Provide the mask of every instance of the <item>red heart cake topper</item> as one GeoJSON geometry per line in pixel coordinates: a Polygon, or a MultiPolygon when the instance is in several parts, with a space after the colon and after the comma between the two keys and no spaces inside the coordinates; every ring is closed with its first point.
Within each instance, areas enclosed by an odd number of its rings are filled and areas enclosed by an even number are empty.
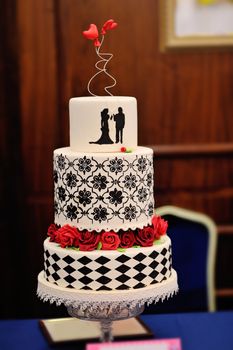
{"type": "Polygon", "coordinates": [[[97,26],[94,24],[90,24],[89,29],[85,31],[83,31],[83,36],[88,39],[93,40],[94,40],[94,45],[95,47],[99,47],[100,45],[100,43],[98,39],[99,34],[98,31],[97,26]]]}
{"type": "Polygon", "coordinates": [[[116,28],[118,24],[112,19],[110,19],[106,21],[102,27],[101,32],[101,38],[99,41],[99,34],[97,26],[94,24],[90,24],[89,29],[85,31],[83,31],[83,36],[87,39],[89,39],[93,41],[95,48],[96,54],[101,59],[97,62],[96,62],[95,66],[98,71],[89,81],[87,87],[89,93],[93,96],[98,96],[91,92],[90,85],[95,77],[96,78],[99,74],[103,73],[107,75],[108,78],[112,79],[113,83],[112,84],[105,87],[104,90],[110,95],[112,95],[108,90],[116,85],[116,79],[111,75],[107,72],[107,68],[106,68],[110,60],[112,59],[113,55],[110,53],[102,52],[100,51],[107,31],[116,28]]]}
{"type": "Polygon", "coordinates": [[[83,31],[83,36],[88,39],[93,40],[97,39],[99,35],[97,27],[95,24],[90,24],[89,29],[85,31],[83,31]]]}
{"type": "MultiPolygon", "coordinates": [[[[94,24],[90,24],[89,29],[85,31],[83,31],[83,36],[86,38],[94,41],[94,46],[97,47],[101,46],[101,44],[98,38],[99,38],[99,33],[96,25],[94,24]]],[[[112,19],[108,19],[104,24],[101,30],[102,37],[103,36],[104,36],[108,30],[112,30],[117,27],[118,24],[112,19]]]]}
{"type": "Polygon", "coordinates": [[[117,27],[118,24],[112,19],[111,19],[107,21],[106,21],[103,26],[101,32],[102,35],[105,35],[107,30],[111,30],[117,27]]]}

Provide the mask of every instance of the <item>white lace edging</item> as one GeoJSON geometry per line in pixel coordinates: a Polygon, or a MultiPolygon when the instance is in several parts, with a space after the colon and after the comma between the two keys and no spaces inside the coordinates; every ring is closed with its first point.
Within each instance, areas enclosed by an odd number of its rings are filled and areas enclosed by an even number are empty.
{"type": "MultiPolygon", "coordinates": [[[[150,225],[152,225],[152,217],[148,217],[146,220],[142,221],[140,217],[140,222],[128,223],[123,224],[121,223],[110,224],[110,226],[106,226],[103,224],[99,226],[95,225],[88,226],[90,225],[85,225],[76,223],[75,227],[82,231],[82,230],[86,230],[90,232],[95,231],[99,233],[100,232],[104,230],[107,231],[113,231],[117,233],[118,232],[122,230],[125,231],[131,230],[142,229],[150,225]]],[[[69,223],[66,218],[60,219],[57,214],[55,217],[55,224],[58,225],[63,226],[67,224],[67,221],[69,225],[73,226],[73,224],[71,220],[69,223]]]]}
{"type": "Polygon", "coordinates": [[[172,270],[172,274],[170,278],[163,282],[140,289],[120,291],[94,291],[76,290],[59,287],[48,282],[44,277],[44,272],[42,271],[38,276],[37,296],[45,302],[56,303],[57,306],[63,304],[67,307],[71,305],[84,311],[89,308],[96,309],[110,307],[117,307],[118,305],[132,308],[138,305],[149,305],[153,303],[157,303],[159,300],[163,301],[171,297],[178,292],[177,275],[174,269],[172,270]]]}

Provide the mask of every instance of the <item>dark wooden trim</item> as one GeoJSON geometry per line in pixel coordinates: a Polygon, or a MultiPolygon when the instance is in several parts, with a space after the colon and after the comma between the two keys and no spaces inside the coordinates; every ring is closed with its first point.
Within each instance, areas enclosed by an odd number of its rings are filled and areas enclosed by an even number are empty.
{"type": "Polygon", "coordinates": [[[178,157],[189,156],[193,157],[208,156],[220,156],[233,155],[233,143],[214,143],[212,144],[185,144],[163,145],[149,145],[148,147],[152,148],[155,156],[164,157],[178,157]]]}
{"type": "Polygon", "coordinates": [[[233,225],[219,225],[217,226],[218,234],[231,235],[233,234],[233,225]]]}
{"type": "Polygon", "coordinates": [[[231,288],[225,288],[223,289],[217,289],[216,292],[216,297],[233,297],[233,289],[231,288]]]}

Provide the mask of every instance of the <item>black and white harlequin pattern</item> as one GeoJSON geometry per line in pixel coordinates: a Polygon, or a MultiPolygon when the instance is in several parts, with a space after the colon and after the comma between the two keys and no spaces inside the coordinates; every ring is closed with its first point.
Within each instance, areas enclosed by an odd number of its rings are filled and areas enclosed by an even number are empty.
{"type": "Polygon", "coordinates": [[[45,277],[48,281],[61,287],[72,288],[80,290],[91,290],[96,291],[107,290],[105,291],[117,290],[136,289],[159,283],[169,278],[171,274],[172,263],[171,258],[171,246],[168,248],[163,248],[161,252],[151,251],[151,254],[145,254],[141,251],[131,257],[124,253],[119,254],[115,259],[102,255],[94,259],[90,259],[87,254],[75,259],[68,254],[62,257],[55,253],[50,253],[49,250],[45,250],[44,259],[45,257],[45,277]]]}
{"type": "Polygon", "coordinates": [[[149,221],[153,213],[154,202],[153,195],[153,163],[152,152],[146,152],[144,154],[109,156],[95,156],[87,155],[80,157],[71,156],[64,151],[59,153],[55,151],[54,160],[54,172],[55,222],[61,225],[68,223],[83,229],[96,229],[95,225],[99,226],[103,225],[116,230],[124,225],[128,225],[128,228],[139,227],[135,224],[139,222],[145,226],[149,221]]]}

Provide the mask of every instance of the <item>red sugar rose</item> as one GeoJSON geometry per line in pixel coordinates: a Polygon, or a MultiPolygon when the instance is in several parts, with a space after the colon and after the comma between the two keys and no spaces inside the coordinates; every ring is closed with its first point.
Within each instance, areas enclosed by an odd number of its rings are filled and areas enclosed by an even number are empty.
{"type": "Polygon", "coordinates": [[[99,234],[94,231],[91,232],[87,231],[83,231],[79,232],[79,245],[80,251],[91,251],[96,249],[100,240],[100,234],[99,234]]]}
{"type": "Polygon", "coordinates": [[[56,233],[56,242],[59,243],[62,248],[64,248],[70,246],[78,247],[79,245],[79,237],[77,229],[74,227],[69,226],[68,224],[58,229],[56,233]]]}
{"type": "Polygon", "coordinates": [[[168,222],[161,218],[160,216],[156,216],[154,215],[152,219],[152,224],[155,231],[155,237],[156,239],[160,239],[161,236],[166,234],[168,226],[168,222]]]}
{"type": "Polygon", "coordinates": [[[139,229],[136,234],[135,239],[136,237],[136,243],[144,247],[152,246],[155,239],[155,231],[153,227],[147,226],[149,227],[142,228],[144,229],[139,229]]]}
{"type": "Polygon", "coordinates": [[[121,241],[120,246],[122,248],[128,248],[132,247],[135,243],[135,236],[133,232],[131,231],[126,231],[128,232],[123,232],[120,236],[121,241]]]}
{"type": "Polygon", "coordinates": [[[101,238],[102,248],[104,250],[115,250],[119,247],[120,243],[120,239],[117,233],[113,232],[114,231],[110,231],[108,232],[104,232],[101,234],[101,238]]]}
{"type": "Polygon", "coordinates": [[[47,234],[50,238],[50,242],[56,242],[56,239],[58,227],[57,228],[56,224],[51,224],[48,228],[47,234]]]}

